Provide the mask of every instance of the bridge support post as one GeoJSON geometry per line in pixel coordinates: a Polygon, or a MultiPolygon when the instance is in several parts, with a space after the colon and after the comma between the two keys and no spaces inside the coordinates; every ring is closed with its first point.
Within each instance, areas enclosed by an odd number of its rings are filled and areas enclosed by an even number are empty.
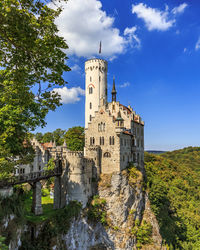
{"type": "Polygon", "coordinates": [[[61,177],[59,176],[55,176],[54,179],[54,207],[53,205],[54,209],[58,209],[61,208],[61,177]]]}
{"type": "Polygon", "coordinates": [[[54,209],[56,209],[63,208],[66,204],[66,195],[67,191],[66,184],[66,174],[64,170],[61,176],[55,176],[54,187],[54,209]]]}
{"type": "Polygon", "coordinates": [[[38,180],[38,182],[34,182],[32,186],[33,192],[32,208],[32,212],[36,215],[40,215],[44,212],[42,210],[41,195],[42,197],[41,192],[41,184],[38,180]]]}

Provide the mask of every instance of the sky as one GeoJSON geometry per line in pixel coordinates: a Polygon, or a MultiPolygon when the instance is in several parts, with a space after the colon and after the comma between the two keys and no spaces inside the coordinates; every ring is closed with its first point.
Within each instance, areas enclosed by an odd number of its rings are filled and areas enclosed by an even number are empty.
{"type": "Polygon", "coordinates": [[[172,150],[190,146],[200,146],[200,25],[200,1],[158,0],[139,1],[131,0],[68,0],[68,2],[62,5],[63,10],[60,16],[56,21],[60,35],[64,37],[69,47],[66,52],[68,57],[67,64],[72,71],[64,73],[64,78],[68,83],[65,87],[55,90],[61,95],[63,105],[47,115],[45,128],[38,128],[36,132],[43,132],[52,131],[58,128],[67,129],[73,126],[84,126],[84,103],[85,99],[84,92],[85,85],[84,62],[88,59],[99,57],[99,41],[102,41],[102,53],[100,57],[108,61],[108,100],[110,101],[113,75],[115,79],[117,92],[117,100],[124,105],[131,105],[136,112],[141,116],[145,123],[145,150],[172,150]]]}

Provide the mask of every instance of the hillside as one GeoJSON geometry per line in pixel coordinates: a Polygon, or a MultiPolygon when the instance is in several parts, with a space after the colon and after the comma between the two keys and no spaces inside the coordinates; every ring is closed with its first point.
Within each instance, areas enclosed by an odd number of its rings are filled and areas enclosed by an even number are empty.
{"type": "Polygon", "coordinates": [[[145,164],[147,179],[147,187],[152,209],[156,216],[160,226],[160,232],[164,241],[173,249],[175,248],[190,249],[200,249],[200,173],[200,147],[189,147],[183,149],[165,153],[160,155],[154,155],[145,153],[145,164]]]}

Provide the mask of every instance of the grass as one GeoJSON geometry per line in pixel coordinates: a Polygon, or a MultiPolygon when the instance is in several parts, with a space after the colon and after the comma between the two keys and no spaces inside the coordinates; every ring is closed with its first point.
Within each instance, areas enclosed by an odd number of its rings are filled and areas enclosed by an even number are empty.
{"type": "Polygon", "coordinates": [[[42,202],[43,214],[41,215],[33,215],[35,214],[31,212],[32,202],[32,191],[29,191],[26,198],[24,203],[25,207],[25,217],[27,220],[27,221],[35,223],[39,223],[51,218],[58,213],[59,210],[57,210],[53,209],[53,199],[50,198],[50,194],[48,189],[43,189],[42,194],[42,202]]]}

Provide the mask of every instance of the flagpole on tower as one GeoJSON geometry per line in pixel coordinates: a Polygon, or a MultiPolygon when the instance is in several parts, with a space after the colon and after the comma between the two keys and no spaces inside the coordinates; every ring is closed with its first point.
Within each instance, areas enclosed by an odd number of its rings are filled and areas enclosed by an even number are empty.
{"type": "Polygon", "coordinates": [[[100,40],[99,49],[99,54],[101,54],[102,46],[102,44],[100,40]]]}

